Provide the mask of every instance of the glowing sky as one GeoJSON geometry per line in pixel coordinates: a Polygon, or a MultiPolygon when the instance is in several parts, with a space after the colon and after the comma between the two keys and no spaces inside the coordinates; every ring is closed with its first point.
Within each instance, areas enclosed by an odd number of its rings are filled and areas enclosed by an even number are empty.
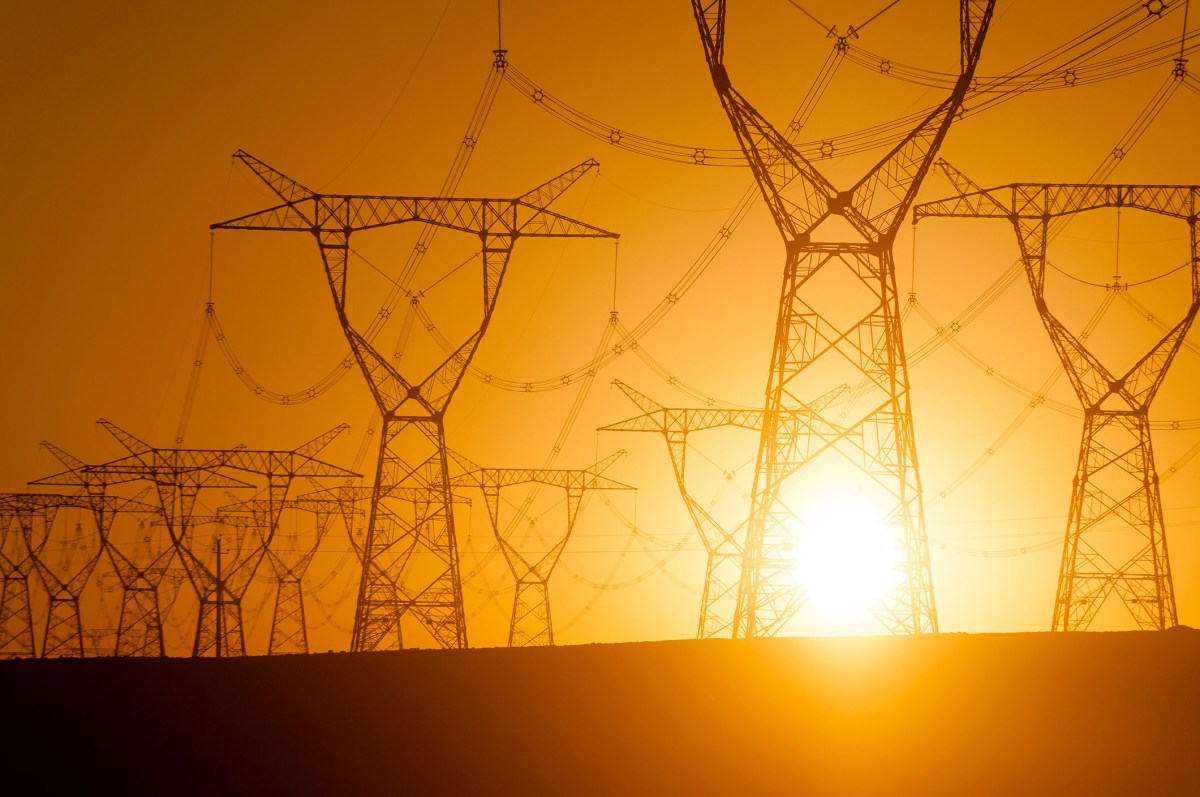
{"type": "MultiPolygon", "coordinates": [[[[115,3],[3,4],[1,85],[9,121],[0,132],[7,246],[0,303],[0,366],[5,376],[0,490],[15,491],[58,468],[37,443],[44,438],[93,463],[121,454],[94,421],[104,416],[159,447],[177,435],[210,287],[226,334],[248,371],[277,393],[302,392],[347,355],[311,237],[210,231],[209,224],[271,205],[265,190],[230,155],[240,147],[312,188],[328,192],[436,195],[459,146],[497,47],[496,3],[486,0],[411,3],[115,3]]],[[[505,391],[468,378],[448,418],[451,445],[488,467],[585,467],[618,448],[629,452],[605,474],[639,489],[591,498],[551,586],[557,637],[562,642],[687,637],[693,632],[705,554],[680,504],[661,437],[593,431],[637,410],[610,382],[617,378],[669,406],[696,406],[702,396],[753,407],[761,401],[783,259],[779,236],[758,203],[718,258],[639,343],[660,367],[628,352],[596,375],[570,428],[567,419],[584,381],[543,392],[505,391]]],[[[953,346],[930,347],[911,363],[915,422],[942,631],[1038,631],[1048,627],[1081,420],[1055,406],[1077,406],[1064,378],[1044,392],[1054,400],[1023,412],[1057,364],[1021,277],[955,336],[974,361],[953,346]]],[[[669,163],[615,148],[567,127],[503,85],[458,192],[464,196],[516,196],[592,156],[602,167],[563,196],[555,209],[621,234],[619,247],[608,241],[519,243],[478,368],[518,383],[552,380],[593,358],[614,308],[628,328],[654,309],[712,240],[751,181],[747,170],[669,163]]],[[[737,146],[709,79],[688,3],[505,2],[500,33],[511,63],[548,92],[616,128],[669,142],[716,149],[737,146]]],[[[1093,84],[1022,94],[953,126],[941,154],[981,184],[1087,180],[1170,76],[1172,55],[1149,70],[1093,84]]],[[[355,372],[315,400],[284,407],[257,399],[211,344],[184,440],[196,447],[291,448],[346,420],[352,427],[324,456],[350,466],[372,414],[368,395],[355,372]]],[[[918,298],[903,330],[910,356],[983,294],[1018,255],[1011,229],[1002,222],[930,220],[896,242],[900,290],[918,298]]],[[[777,126],[786,125],[835,43],[787,0],[730,3],[726,62],[737,87],[777,126]]],[[[862,28],[850,47],[944,73],[958,69],[956,3],[905,0],[873,20],[887,2],[802,2],[826,25],[862,28]]],[[[1194,458],[1164,477],[1200,440],[1200,431],[1187,427],[1155,438],[1181,623],[1200,623],[1200,465],[1194,458]]],[[[1000,1],[979,72],[1003,74],[1105,19],[1129,3],[1000,1]]],[[[801,136],[815,142],[923,108],[944,95],[846,61],[801,136]]],[[[1200,184],[1195,138],[1200,96],[1181,86],[1109,177],[1109,182],[1200,184]]],[[[512,592],[481,507],[474,507],[459,530],[473,645],[504,643],[512,592]]],[[[426,307],[447,335],[457,339],[476,310],[478,262],[437,281],[477,251],[474,239],[442,233],[414,284],[430,287],[426,307]]],[[[734,518],[753,473],[754,435],[720,432],[696,441],[694,492],[713,496],[715,510],[734,518]]],[[[404,230],[356,240],[361,257],[351,262],[351,310],[369,321],[416,235],[404,230]]],[[[1162,274],[1186,258],[1186,226],[1123,219],[1119,266],[1131,281],[1162,274]]],[[[1104,283],[1118,258],[1112,213],[1067,229],[1052,257],[1077,278],[1104,283]]],[[[1158,419],[1200,419],[1200,360],[1194,330],[1151,415],[1158,419]]],[[[1152,334],[1144,319],[1115,312],[1095,344],[1116,346],[1152,334]]],[[[1061,279],[1067,315],[1083,323],[1105,292],[1061,279]]],[[[1183,14],[1167,13],[1120,53],[1180,36],[1183,14]]],[[[1158,281],[1138,296],[1158,313],[1178,312],[1180,282],[1158,281]]],[[[819,162],[833,181],[845,186],[883,153],[819,162]]],[[[418,360],[439,351],[418,324],[405,357],[418,360]]],[[[950,185],[931,174],[919,199],[946,197],[950,185]]],[[[323,632],[334,647],[348,615],[335,613],[323,632]]]]}

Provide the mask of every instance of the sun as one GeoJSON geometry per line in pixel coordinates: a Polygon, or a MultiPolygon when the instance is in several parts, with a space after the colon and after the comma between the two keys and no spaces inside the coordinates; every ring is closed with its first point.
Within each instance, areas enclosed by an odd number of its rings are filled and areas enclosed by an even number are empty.
{"type": "Polygon", "coordinates": [[[882,513],[862,496],[831,494],[805,510],[803,523],[799,524],[796,535],[794,578],[805,595],[805,613],[811,613],[823,625],[847,632],[846,624],[866,617],[903,578],[903,554],[895,531],[886,524],[882,513]]]}

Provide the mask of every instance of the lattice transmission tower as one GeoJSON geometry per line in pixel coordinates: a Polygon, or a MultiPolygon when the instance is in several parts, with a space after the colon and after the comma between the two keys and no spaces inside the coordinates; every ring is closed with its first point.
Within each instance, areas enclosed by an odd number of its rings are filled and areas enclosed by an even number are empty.
{"type": "MultiPolygon", "coordinates": [[[[660,432],[664,437],[680,494],[705,547],[707,560],[697,633],[697,638],[725,637],[732,634],[745,551],[747,515],[735,526],[721,523],[695,498],[687,480],[688,434],[723,427],[737,427],[761,433],[764,410],[707,407],[689,408],[667,408],[616,379],[613,383],[644,412],[640,415],[601,427],[597,431],[625,431],[660,432]]],[[[839,430],[823,421],[818,414],[836,399],[844,397],[849,387],[842,385],[807,406],[807,423],[827,436],[837,436],[839,430]]]]}
{"type": "Polygon", "coordinates": [[[480,467],[455,452],[451,454],[466,472],[454,478],[452,484],[461,487],[475,487],[482,491],[495,538],[515,580],[515,595],[508,642],[509,647],[553,645],[554,641],[548,582],[573,532],[586,493],[595,490],[636,489],[601,474],[626,452],[621,450],[585,469],[505,469],[480,467]],[[561,488],[565,494],[565,525],[547,541],[548,548],[534,561],[510,536],[501,530],[500,511],[501,489],[531,483],[561,488]]]}
{"type": "Polygon", "coordinates": [[[597,164],[591,159],[515,199],[472,199],[320,194],[312,191],[242,151],[234,154],[284,201],[281,205],[211,226],[215,229],[271,230],[308,233],[316,237],[339,322],[380,413],[382,429],[363,556],[363,570],[351,643],[353,651],[403,648],[402,620],[411,614],[439,647],[466,648],[467,634],[452,504],[445,426],[447,409],[488,327],[515,243],[520,237],[617,238],[616,234],[553,212],[547,206],[597,164]],[[347,270],[352,232],[412,222],[478,235],[482,245],[483,280],[482,315],[478,328],[436,370],[421,379],[409,380],[351,322],[347,313],[347,270]]]}
{"type": "Polygon", "coordinates": [[[244,449],[187,449],[154,447],[103,418],[99,422],[130,454],[117,460],[96,465],[69,462],[69,471],[34,482],[50,484],[92,483],[107,486],[127,482],[150,481],[157,495],[161,516],[170,536],[170,548],[156,556],[154,569],[140,568],[126,557],[113,557],[123,582],[138,584],[141,599],[134,607],[123,607],[121,635],[126,633],[126,620],[153,624],[138,630],[151,633],[136,644],[145,652],[148,645],[162,649],[162,631],[157,594],[172,556],[177,556],[200,605],[191,655],[245,655],[240,601],[263,558],[263,545],[251,540],[222,562],[220,549],[199,540],[195,528],[203,522],[220,522],[221,518],[196,517],[194,511],[201,492],[207,489],[252,488],[259,486],[227,474],[227,469],[260,476],[265,482],[265,513],[274,529],[294,478],[346,478],[358,475],[315,456],[348,427],[344,423],[290,451],[244,449]],[[141,616],[125,617],[126,608],[140,610],[141,616]]]}
{"type": "MultiPolygon", "coordinates": [[[[72,657],[83,658],[85,654],[82,602],[84,591],[102,560],[103,548],[99,534],[79,521],[63,522],[61,513],[60,520],[42,529],[45,538],[32,540],[33,561],[48,602],[42,636],[40,657],[45,658],[72,657]]],[[[65,506],[77,509],[90,508],[86,496],[72,496],[73,500],[65,506]]]]}
{"type": "Polygon", "coordinates": [[[1197,237],[1197,220],[1200,213],[1200,188],[1193,186],[1062,184],[1012,184],[983,190],[947,165],[946,170],[960,192],[957,197],[921,204],[914,209],[914,222],[926,217],[1001,218],[1012,223],[1037,311],[1084,411],[1083,431],[1068,513],[1063,553],[1053,610],[1052,631],[1086,630],[1109,597],[1120,600],[1141,629],[1163,629],[1178,624],[1159,486],[1151,442],[1149,409],[1200,308],[1200,244],[1197,237]],[[1124,373],[1114,373],[1086,346],[1082,336],[1073,334],[1050,308],[1046,296],[1047,235],[1056,219],[1102,208],[1134,209],[1184,220],[1190,231],[1190,298],[1184,315],[1124,373]]]}
{"type": "Polygon", "coordinates": [[[763,410],[711,408],[667,408],[615,379],[614,384],[644,412],[640,415],[601,427],[597,431],[633,431],[661,433],[665,440],[680,494],[705,547],[707,560],[696,638],[728,636],[732,630],[745,546],[746,516],[734,527],[719,521],[694,498],[687,481],[688,434],[731,425],[761,433],[763,410]]]}
{"type": "MultiPolygon", "coordinates": [[[[160,511],[142,500],[149,488],[132,498],[108,495],[109,481],[105,472],[90,470],[86,463],[47,441],[40,444],[68,469],[54,476],[36,480],[33,484],[75,485],[78,489],[80,505],[91,509],[102,553],[109,561],[122,588],[121,607],[112,650],[118,656],[164,655],[161,620],[158,609],[158,588],[162,579],[155,575],[165,571],[165,560],[173,555],[169,548],[142,558],[118,544],[112,538],[113,525],[122,512],[139,516],[144,523],[162,515],[160,511]]],[[[136,548],[143,553],[148,551],[149,535],[136,548]]]]}
{"type": "Polygon", "coordinates": [[[811,495],[829,461],[834,469],[848,463],[853,477],[867,484],[880,518],[902,548],[903,579],[874,612],[892,633],[935,632],[937,622],[911,412],[908,375],[901,335],[892,245],[897,231],[953,119],[959,113],[973,77],[994,6],[994,0],[960,0],[961,73],[953,91],[863,178],[846,191],[836,188],[733,87],[724,63],[725,0],[693,0],[693,9],[714,86],[785,245],[785,269],[766,391],[761,443],[755,473],[745,555],[734,623],[734,636],[775,636],[795,614],[804,599],[795,579],[798,528],[811,528],[823,522],[809,515],[811,495]],[[812,401],[843,382],[854,387],[854,402],[838,402],[837,434],[829,434],[809,423],[812,401]]]}
{"type": "Polygon", "coordinates": [[[309,652],[308,633],[306,617],[304,579],[322,541],[325,537],[336,509],[333,502],[300,496],[284,502],[283,509],[294,512],[302,510],[315,516],[315,527],[293,532],[283,529],[278,513],[272,518],[270,502],[257,499],[229,504],[218,508],[218,516],[228,521],[250,523],[261,542],[272,580],[276,586],[267,654],[303,654],[309,652]]]}
{"type": "Polygon", "coordinates": [[[153,487],[148,487],[132,498],[109,495],[110,485],[126,481],[122,474],[96,469],[47,441],[40,444],[57,458],[66,470],[30,483],[36,484],[77,486],[91,506],[106,554],[121,587],[120,607],[113,650],[116,656],[160,657],[166,655],[160,590],[166,577],[169,564],[175,557],[175,549],[168,534],[159,534],[153,521],[162,518],[162,509],[143,502],[153,487]],[[125,534],[114,534],[114,523],[123,512],[138,517],[138,527],[132,540],[125,534]]]}
{"type": "MultiPolygon", "coordinates": [[[[50,537],[57,513],[62,507],[78,506],[79,497],[53,494],[23,493],[0,493],[0,578],[2,585],[0,596],[0,658],[33,658],[37,653],[35,642],[35,624],[31,603],[31,577],[37,570],[37,560],[50,537]]],[[[79,635],[79,626],[75,626],[74,635],[82,656],[82,639],[79,635]]],[[[50,599],[53,606],[56,596],[52,593],[50,599]]],[[[79,618],[76,611],[69,620],[79,618]]],[[[47,630],[54,623],[47,623],[47,630]]]]}

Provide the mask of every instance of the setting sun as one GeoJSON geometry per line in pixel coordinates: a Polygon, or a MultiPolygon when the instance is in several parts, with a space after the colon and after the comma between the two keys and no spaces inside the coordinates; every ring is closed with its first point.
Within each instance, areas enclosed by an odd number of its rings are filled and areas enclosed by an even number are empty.
{"type": "Polygon", "coordinates": [[[887,593],[902,581],[902,550],[894,534],[890,531],[881,514],[869,501],[858,495],[836,494],[809,510],[807,523],[797,530],[794,577],[806,596],[805,609],[818,619],[843,631],[848,630],[848,624],[873,609],[887,593]]]}

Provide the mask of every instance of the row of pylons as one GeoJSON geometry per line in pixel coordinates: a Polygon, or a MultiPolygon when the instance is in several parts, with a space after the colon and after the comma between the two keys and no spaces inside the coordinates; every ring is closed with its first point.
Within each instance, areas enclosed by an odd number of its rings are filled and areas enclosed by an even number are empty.
{"type": "MultiPolygon", "coordinates": [[[[794,576],[797,530],[817,524],[804,498],[807,482],[834,461],[865,482],[900,554],[898,583],[873,610],[888,633],[931,633],[938,629],[892,245],[907,215],[1005,218],[1015,226],[1035,306],[1083,407],[1085,426],[1069,512],[1052,629],[1085,630],[1109,597],[1123,601],[1139,628],[1166,628],[1178,623],[1150,438],[1149,407],[1200,308],[1200,251],[1196,238],[1197,188],[1185,186],[1015,184],[984,190],[941,161],[958,195],[915,206],[916,195],[970,90],[994,9],[994,0],[960,0],[960,77],[946,97],[849,190],[834,185],[735,88],[724,63],[725,1],[692,0],[694,16],[714,87],[785,246],[784,277],[762,411],[666,407],[618,382],[643,414],[602,428],[663,433],[682,499],[708,554],[696,636],[761,637],[783,633],[806,599],[794,576]],[[1045,294],[1046,247],[1053,226],[1072,214],[1110,207],[1140,209],[1185,221],[1191,233],[1191,301],[1183,317],[1127,373],[1112,373],[1058,320],[1045,294]],[[720,524],[688,492],[685,466],[688,434],[721,426],[739,426],[761,435],[745,522],[720,524]],[[831,278],[844,287],[836,314],[825,311],[820,287],[831,278]]],[[[524,237],[615,238],[617,234],[550,210],[551,203],[596,164],[590,159],[514,199],[468,199],[318,193],[241,150],[238,157],[280,200],[272,207],[212,225],[213,229],[304,232],[314,237],[339,322],[382,421],[372,481],[315,457],[344,427],[338,427],[291,451],[157,449],[102,420],[129,455],[90,466],[49,445],[67,469],[33,484],[71,486],[73,494],[21,493],[0,496],[4,589],[0,615],[0,657],[35,655],[30,583],[37,576],[48,601],[39,655],[87,655],[80,597],[103,560],[120,586],[119,622],[114,629],[91,629],[95,650],[117,655],[164,655],[163,584],[170,574],[190,587],[196,603],[192,656],[244,655],[242,600],[253,581],[266,575],[277,587],[268,653],[307,651],[303,580],[316,547],[280,547],[279,518],[285,507],[313,514],[319,542],[333,517],[342,517],[361,569],[350,641],[351,651],[399,649],[418,639],[446,649],[469,646],[453,506],[463,488],[481,489],[498,544],[516,583],[509,644],[553,644],[548,582],[569,538],[585,491],[629,487],[601,475],[616,455],[580,471],[482,467],[448,448],[445,414],[489,326],[515,245],[524,237]],[[357,231],[412,222],[475,236],[482,246],[482,299],[476,328],[432,373],[408,377],[348,317],[347,284],[351,235],[357,231]],[[503,534],[498,512],[501,489],[531,482],[566,490],[568,521],[545,555],[531,562],[503,534]],[[94,516],[95,537],[75,539],[69,557],[48,556],[56,512],[64,507],[82,508],[94,516]],[[195,513],[201,491],[255,489],[249,500],[230,500],[212,516],[195,513]],[[135,498],[117,498],[108,488],[134,481],[148,484],[135,498]],[[115,520],[137,518],[138,532],[122,537],[115,520]],[[288,492],[297,478],[315,488],[295,497],[288,492]]]]}
{"type": "MultiPolygon", "coordinates": [[[[72,493],[0,493],[0,562],[3,591],[0,601],[0,658],[192,655],[218,657],[310,653],[306,604],[311,598],[310,565],[337,525],[345,538],[334,550],[350,549],[359,568],[365,556],[365,521],[373,491],[360,485],[358,475],[316,456],[347,428],[344,423],[291,451],[235,449],[155,449],[103,418],[100,422],[130,453],[126,457],[90,466],[50,443],[43,443],[67,468],[34,484],[79,487],[72,493]],[[245,629],[263,618],[249,617],[246,597],[256,585],[266,590],[271,607],[265,649],[249,649],[245,629]],[[113,623],[97,626],[97,604],[107,597],[116,601],[113,623]],[[170,650],[168,629],[190,641],[186,651],[170,650]],[[108,488],[128,484],[140,487],[131,497],[119,496],[108,488]],[[284,512],[309,518],[296,528],[282,522],[284,512]],[[64,508],[92,522],[62,522],[64,508]],[[223,502],[212,513],[199,510],[214,500],[223,502]],[[253,497],[240,501],[235,493],[249,490],[253,497]],[[35,601],[45,608],[35,619],[35,601]],[[297,479],[307,491],[292,490],[297,479]]],[[[482,493],[502,551],[516,582],[508,644],[515,646],[553,644],[548,580],[571,534],[583,496],[593,489],[630,489],[600,474],[626,453],[620,450],[587,469],[487,469],[452,451],[457,502],[470,500],[469,493],[482,493]],[[550,533],[552,549],[532,562],[500,533],[499,506],[501,488],[534,482],[562,490],[566,499],[566,522],[550,533]]],[[[415,491],[406,497],[415,503],[422,499],[415,491]]]]}

